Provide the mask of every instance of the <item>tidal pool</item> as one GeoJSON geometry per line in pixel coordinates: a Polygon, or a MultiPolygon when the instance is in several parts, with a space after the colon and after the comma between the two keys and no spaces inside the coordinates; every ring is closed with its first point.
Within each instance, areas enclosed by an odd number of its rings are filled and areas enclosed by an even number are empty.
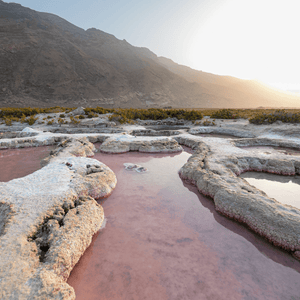
{"type": "Polygon", "coordinates": [[[41,168],[40,162],[43,158],[47,157],[54,146],[42,146],[40,147],[32,147],[26,148],[10,149],[0,150],[0,182],[6,182],[18,178],[23,177],[32,173],[41,168]]]}
{"type": "Polygon", "coordinates": [[[178,171],[190,156],[187,152],[165,155],[130,152],[117,155],[98,153],[94,157],[109,166],[117,176],[118,182],[116,188],[110,197],[99,202],[103,206],[107,220],[106,227],[93,237],[93,241],[71,273],[68,282],[76,291],[76,300],[121,299],[170,299],[187,300],[216,299],[276,299],[281,300],[299,299],[300,263],[288,253],[273,246],[243,226],[217,213],[212,200],[200,195],[195,187],[185,183],[178,177],[178,171]],[[140,165],[148,169],[146,173],[125,170],[123,163],[132,163],[140,165]]]}
{"type": "Polygon", "coordinates": [[[290,205],[299,209],[300,209],[300,176],[286,176],[267,173],[261,172],[246,172],[242,174],[241,173],[240,177],[244,178],[248,183],[263,191],[270,197],[275,199],[279,202],[290,205]]]}

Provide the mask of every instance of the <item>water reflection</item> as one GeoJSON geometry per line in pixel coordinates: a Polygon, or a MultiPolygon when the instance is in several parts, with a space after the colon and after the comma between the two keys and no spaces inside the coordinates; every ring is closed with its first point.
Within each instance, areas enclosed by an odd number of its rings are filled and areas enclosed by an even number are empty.
{"type": "Polygon", "coordinates": [[[242,174],[241,173],[240,177],[244,178],[248,183],[263,191],[270,197],[275,199],[280,202],[284,204],[290,205],[299,209],[300,209],[300,176],[286,176],[267,173],[261,172],[246,172],[242,174]]]}

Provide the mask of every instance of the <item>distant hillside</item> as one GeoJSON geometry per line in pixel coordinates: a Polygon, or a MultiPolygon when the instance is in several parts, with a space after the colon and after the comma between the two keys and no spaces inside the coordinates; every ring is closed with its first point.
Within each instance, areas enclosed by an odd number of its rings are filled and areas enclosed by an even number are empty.
{"type": "Polygon", "coordinates": [[[231,77],[219,76],[194,70],[177,64],[165,58],[159,58],[147,48],[134,47],[124,40],[119,40],[112,35],[93,28],[86,31],[53,14],[38,12],[14,3],[6,3],[0,0],[0,106],[37,106],[42,107],[58,105],[67,106],[136,107],[140,108],[153,107],[171,107],[201,108],[216,107],[245,108],[263,106],[280,106],[299,107],[300,97],[275,92],[255,82],[242,80],[231,77]]]}
{"type": "Polygon", "coordinates": [[[188,81],[192,83],[197,83],[203,86],[202,87],[211,91],[218,99],[222,99],[219,103],[227,102],[229,105],[217,105],[216,107],[246,108],[248,104],[250,108],[262,106],[277,107],[300,107],[300,95],[293,94],[275,89],[260,82],[253,80],[244,80],[229,76],[221,76],[192,69],[186,66],[177,64],[170,59],[162,57],[158,57],[157,60],[160,64],[176,74],[181,76],[188,81]]]}

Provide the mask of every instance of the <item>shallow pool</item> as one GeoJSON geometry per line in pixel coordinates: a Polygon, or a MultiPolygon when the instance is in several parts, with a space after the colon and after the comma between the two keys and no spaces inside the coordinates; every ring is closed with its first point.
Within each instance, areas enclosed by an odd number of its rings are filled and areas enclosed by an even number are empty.
{"type": "Polygon", "coordinates": [[[41,147],[32,147],[26,148],[10,149],[0,150],[0,182],[6,182],[18,178],[23,177],[32,173],[41,168],[40,162],[43,158],[47,157],[54,146],[43,146],[41,147]]]}
{"type": "Polygon", "coordinates": [[[191,154],[185,153],[166,155],[131,152],[126,154],[113,155],[98,153],[94,156],[107,165],[116,173],[118,180],[117,187],[109,198],[101,201],[107,220],[106,227],[94,236],[92,243],[73,270],[68,280],[69,284],[74,287],[78,300],[107,299],[172,299],[196,299],[271,299],[299,299],[300,263],[289,254],[273,246],[243,226],[224,217],[215,211],[213,201],[201,196],[193,186],[185,184],[179,177],[177,172],[191,154]],[[134,163],[145,167],[149,170],[144,173],[125,170],[123,163],[134,163]]]}
{"type": "Polygon", "coordinates": [[[244,178],[247,182],[259,189],[263,191],[270,197],[275,199],[283,204],[287,204],[300,209],[300,176],[286,176],[267,173],[261,172],[246,172],[242,174],[241,173],[240,177],[244,178]]]}

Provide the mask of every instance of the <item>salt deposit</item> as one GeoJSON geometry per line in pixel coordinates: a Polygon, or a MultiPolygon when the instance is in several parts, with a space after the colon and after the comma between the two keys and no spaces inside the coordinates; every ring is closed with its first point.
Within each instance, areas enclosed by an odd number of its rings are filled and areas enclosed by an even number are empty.
{"type": "MultiPolygon", "coordinates": [[[[300,259],[300,210],[276,201],[238,176],[245,171],[255,171],[286,175],[300,175],[300,157],[275,151],[271,153],[255,152],[240,147],[259,146],[283,147],[300,150],[299,125],[268,125],[256,126],[245,121],[225,122],[217,121],[217,126],[206,128],[169,120],[160,124],[169,126],[188,126],[189,132],[181,130],[169,136],[155,136],[131,135],[132,131],[145,130],[148,122],[144,121],[138,126],[124,126],[117,128],[117,133],[81,133],[74,134],[49,132],[49,127],[40,125],[22,128],[25,135],[0,139],[0,149],[48,145],[58,145],[51,155],[42,162],[44,167],[40,170],[26,177],[12,180],[7,183],[0,183],[0,213],[1,217],[0,232],[1,236],[0,283],[1,297],[5,299],[11,297],[22,299],[75,299],[74,290],[65,282],[71,270],[90,243],[93,235],[102,225],[104,218],[102,207],[98,205],[95,199],[109,196],[116,184],[116,178],[113,172],[103,164],[90,158],[96,150],[91,143],[102,143],[98,150],[107,153],[119,153],[131,151],[150,152],[181,152],[183,144],[194,149],[193,154],[179,172],[182,178],[196,185],[200,192],[213,198],[216,210],[226,216],[243,223],[275,245],[289,251],[295,258],[300,259]],[[210,132],[217,134],[229,134],[240,138],[231,140],[212,137],[201,137],[193,134],[210,132]]],[[[159,124],[151,121],[149,125],[155,126],[159,124]]],[[[17,132],[15,125],[11,130],[17,132]]],[[[113,125],[107,121],[107,127],[113,125]]]]}

